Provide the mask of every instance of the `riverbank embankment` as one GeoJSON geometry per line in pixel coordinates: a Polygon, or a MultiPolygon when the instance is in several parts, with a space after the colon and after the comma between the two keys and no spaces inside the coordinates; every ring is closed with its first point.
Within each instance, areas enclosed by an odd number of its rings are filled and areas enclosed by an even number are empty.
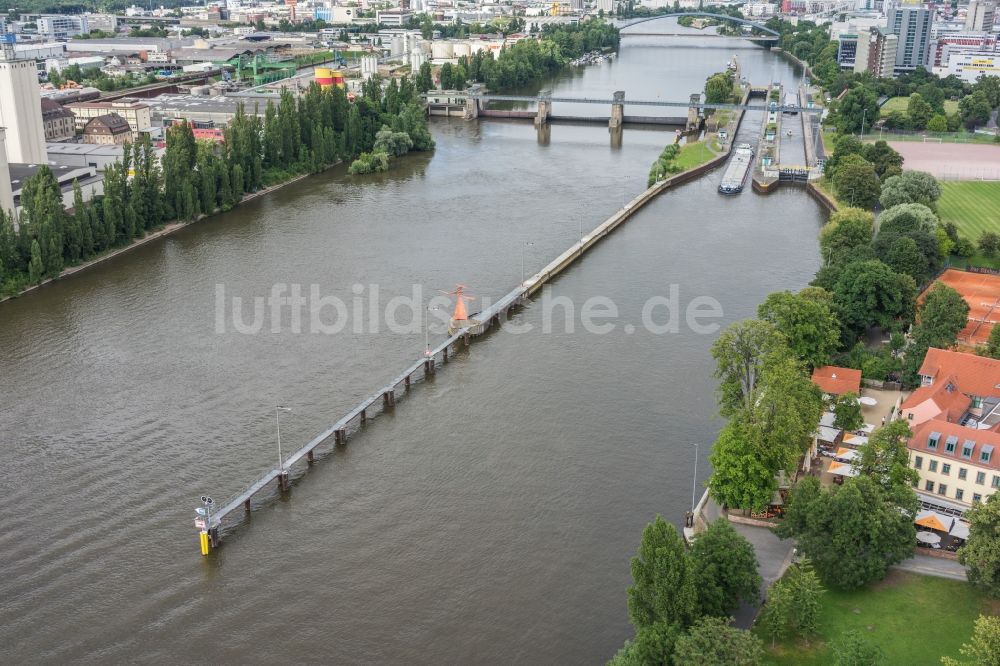
{"type": "MultiPolygon", "coordinates": [[[[170,235],[181,229],[215,216],[224,211],[216,211],[209,214],[203,214],[193,220],[183,221],[172,221],[125,246],[121,247],[79,264],[65,268],[56,276],[48,278],[8,296],[0,297],[0,303],[20,297],[43,286],[70,276],[131,251],[152,242],[170,235]]],[[[316,174],[307,173],[244,195],[234,208],[253,200],[264,196],[316,174]]],[[[327,169],[342,163],[338,161],[327,169]]]]}

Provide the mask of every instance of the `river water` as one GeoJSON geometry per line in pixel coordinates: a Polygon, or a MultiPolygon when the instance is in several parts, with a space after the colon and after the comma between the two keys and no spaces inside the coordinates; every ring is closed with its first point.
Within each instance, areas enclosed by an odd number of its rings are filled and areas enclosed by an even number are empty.
{"type": "MultiPolygon", "coordinates": [[[[222,499],[276,463],[274,405],[288,405],[280,429],[286,455],[389,379],[424,350],[420,326],[408,332],[295,333],[286,309],[275,332],[240,333],[228,318],[218,333],[217,296],[267,296],[275,283],[309,285],[351,304],[356,284],[366,300],[377,284],[382,304],[420,284],[426,297],[461,282],[477,297],[499,298],[521,279],[521,259],[530,274],[644,188],[648,166],[672,135],[628,128],[617,150],[601,126],[555,125],[546,146],[529,123],[433,121],[437,151],[402,159],[389,174],[353,179],[337,168],[0,306],[0,464],[4,502],[0,509],[0,661],[7,663],[271,663],[603,663],[629,635],[625,588],[641,529],[657,512],[678,524],[691,503],[694,443],[700,443],[699,490],[708,473],[707,451],[717,429],[709,332],[653,333],[641,324],[643,303],[676,290],[681,308],[700,295],[717,300],[722,324],[751,315],[769,291],[805,286],[818,264],[816,237],[825,215],[801,189],[725,198],[715,193],[720,170],[659,197],[552,285],[551,295],[573,302],[575,333],[559,323],[545,333],[546,303],[534,301],[511,322],[533,327],[520,335],[501,331],[471,349],[303,476],[283,499],[264,492],[249,519],[228,529],[222,548],[200,557],[192,512],[202,492],[222,499]],[[580,308],[595,295],[610,299],[619,311],[610,334],[582,331],[580,308]]],[[[760,49],[730,40],[625,39],[619,59],[552,82],[555,94],[606,95],[621,88],[634,98],[684,99],[736,52],[755,83],[796,77],[788,65],[760,49]]],[[[761,118],[748,115],[741,135],[755,137],[761,118]]]]}

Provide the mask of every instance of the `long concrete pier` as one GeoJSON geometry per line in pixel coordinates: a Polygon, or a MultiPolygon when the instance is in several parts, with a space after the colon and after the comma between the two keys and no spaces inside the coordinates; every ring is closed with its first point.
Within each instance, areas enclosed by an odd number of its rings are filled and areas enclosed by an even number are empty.
{"type": "MultiPolygon", "coordinates": [[[[312,465],[318,461],[318,449],[332,439],[334,446],[346,444],[349,436],[366,426],[372,417],[393,410],[398,399],[410,392],[414,383],[433,375],[441,364],[445,364],[456,350],[467,347],[477,338],[502,325],[512,312],[539,291],[543,286],[565,270],[662,192],[674,186],[694,179],[724,163],[728,157],[732,141],[727,148],[709,162],[656,183],[641,193],[550,262],[497,301],[470,317],[470,325],[456,332],[439,345],[415,361],[283,461],[281,467],[265,471],[241,490],[223,501],[203,519],[202,554],[208,554],[210,547],[217,547],[221,542],[224,527],[251,510],[254,497],[274,482],[282,492],[288,490],[292,468],[312,465]]],[[[734,138],[744,115],[741,110],[731,131],[734,138]]]]}

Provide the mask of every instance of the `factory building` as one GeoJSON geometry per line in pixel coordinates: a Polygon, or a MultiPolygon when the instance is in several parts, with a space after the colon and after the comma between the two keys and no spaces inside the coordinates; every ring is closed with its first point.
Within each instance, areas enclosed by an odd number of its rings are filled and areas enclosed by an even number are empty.
{"type": "Polygon", "coordinates": [[[14,163],[44,163],[46,159],[44,128],[38,90],[37,66],[34,60],[16,59],[13,47],[14,35],[0,35],[0,105],[0,126],[7,128],[6,144],[8,161],[14,163]]]}

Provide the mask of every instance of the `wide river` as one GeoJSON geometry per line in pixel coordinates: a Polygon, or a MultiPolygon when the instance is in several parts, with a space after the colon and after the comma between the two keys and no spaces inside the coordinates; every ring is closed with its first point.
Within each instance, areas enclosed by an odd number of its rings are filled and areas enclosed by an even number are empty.
{"type": "MultiPolygon", "coordinates": [[[[461,282],[477,297],[497,298],[530,274],[644,188],[648,166],[673,133],[628,128],[617,150],[602,126],[554,125],[547,146],[529,123],[437,119],[432,124],[437,151],[405,158],[387,174],[356,179],[337,168],[0,306],[0,663],[604,663],[631,633],[625,608],[630,562],[644,525],[658,512],[679,525],[691,501],[695,443],[699,443],[698,494],[709,471],[706,454],[718,428],[709,348],[718,333],[694,331],[682,320],[677,332],[655,333],[642,325],[643,303],[676,290],[681,309],[697,297],[713,297],[724,312],[720,324],[751,316],[769,291],[804,287],[818,266],[817,233],[826,216],[802,189],[724,198],[716,193],[720,170],[659,197],[553,284],[551,297],[568,297],[576,310],[571,333],[562,319],[545,332],[546,306],[540,299],[522,310],[511,323],[533,325],[521,335],[501,331],[471,348],[370,427],[324,457],[284,498],[265,492],[249,518],[229,528],[221,548],[201,557],[192,512],[203,492],[221,500],[276,463],[275,404],[293,408],[280,419],[286,456],[423,352],[422,327],[398,333],[370,325],[367,304],[376,284],[382,304],[419,286],[426,298],[461,282]],[[258,334],[241,333],[232,322],[232,297],[266,296],[280,282],[351,302],[360,289],[365,313],[338,334],[311,332],[308,312],[298,333],[286,308],[272,333],[269,317],[258,334]],[[619,309],[612,331],[601,335],[583,330],[580,309],[592,297],[606,297],[619,309]],[[219,289],[224,290],[222,333],[216,320],[219,289]]],[[[753,83],[796,79],[789,65],[762,49],[734,40],[636,38],[623,40],[620,58],[553,82],[554,93],[684,100],[736,52],[753,83]]],[[[755,137],[761,117],[750,114],[741,134],[755,137]]]]}

